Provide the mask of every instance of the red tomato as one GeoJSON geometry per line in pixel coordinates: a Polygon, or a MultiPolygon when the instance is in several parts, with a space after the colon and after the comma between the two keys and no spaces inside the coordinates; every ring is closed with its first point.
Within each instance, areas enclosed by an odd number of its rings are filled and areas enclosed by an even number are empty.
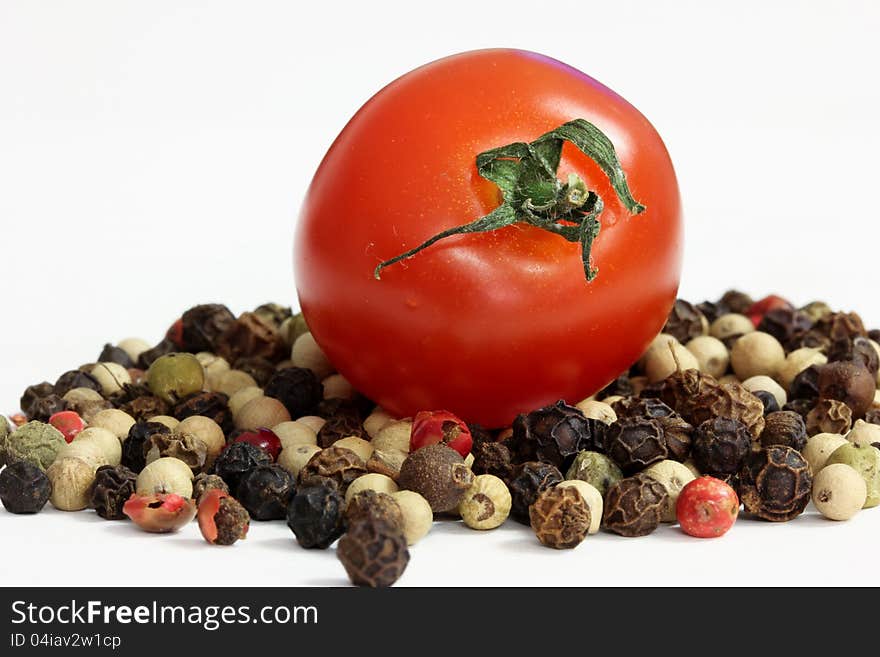
{"type": "Polygon", "coordinates": [[[737,495],[733,488],[722,480],[709,476],[701,476],[687,484],[682,490],[676,502],[676,516],[682,530],[689,535],[700,538],[717,538],[727,532],[737,519],[740,503],[737,495]]]}
{"type": "Polygon", "coordinates": [[[295,275],[301,308],[315,339],[336,367],[359,390],[396,416],[411,416],[422,409],[445,408],[466,420],[494,428],[509,425],[516,415],[563,399],[574,403],[600,389],[637,359],[663,326],[677,293],[682,245],[681,205],[675,175],[666,149],[654,128],[631,104],[590,77],[558,61],[531,52],[503,49],[468,52],[430,63],[390,83],[361,108],[341,132],[320,165],[304,201],[295,239],[295,275]],[[604,200],[600,231],[591,251],[599,276],[587,284],[578,244],[530,225],[518,223],[492,232],[453,236],[382,272],[381,281],[373,277],[374,268],[443,230],[470,222],[495,210],[502,200],[498,186],[477,174],[476,154],[517,141],[529,142],[577,117],[593,123],[612,140],[635,199],[648,209],[635,217],[622,205],[600,167],[568,142],[563,147],[558,179],[576,173],[604,200]]]}

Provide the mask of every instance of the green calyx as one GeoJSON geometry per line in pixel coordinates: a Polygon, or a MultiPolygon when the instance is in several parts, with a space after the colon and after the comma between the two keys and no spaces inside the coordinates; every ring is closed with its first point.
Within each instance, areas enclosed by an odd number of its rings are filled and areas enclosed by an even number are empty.
{"type": "Polygon", "coordinates": [[[591,249],[600,229],[599,217],[604,207],[602,199],[575,174],[570,174],[565,184],[557,178],[563,142],[569,142],[593,160],[608,177],[618,198],[632,215],[640,214],[646,209],[632,197],[626,178],[610,139],[594,125],[582,119],[575,119],[541,136],[531,143],[517,142],[480,153],[476,159],[477,171],[482,177],[495,183],[501,191],[503,202],[489,214],[472,222],[440,232],[417,247],[379,264],[373,272],[377,281],[383,268],[411,257],[440,240],[455,235],[493,231],[520,222],[529,224],[561,236],[568,241],[580,243],[583,266],[587,281],[592,281],[599,271],[591,263],[591,249]]]}

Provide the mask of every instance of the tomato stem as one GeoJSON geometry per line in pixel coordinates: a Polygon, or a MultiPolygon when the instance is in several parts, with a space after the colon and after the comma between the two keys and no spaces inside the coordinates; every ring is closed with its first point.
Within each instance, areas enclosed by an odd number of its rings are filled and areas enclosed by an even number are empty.
{"type": "Polygon", "coordinates": [[[440,240],[456,235],[493,231],[518,222],[526,223],[561,236],[568,241],[580,243],[585,277],[589,283],[599,272],[592,264],[591,250],[601,226],[598,218],[605,206],[599,195],[588,189],[583,179],[571,173],[564,184],[557,177],[563,142],[569,142],[593,160],[608,177],[617,197],[632,215],[639,215],[646,207],[636,201],[629,190],[625,175],[610,139],[594,125],[582,119],[575,119],[547,133],[530,143],[517,142],[480,153],[476,159],[478,174],[498,185],[504,201],[489,214],[472,222],[440,232],[418,246],[379,264],[374,271],[374,277],[379,280],[382,269],[413,256],[440,240]]]}

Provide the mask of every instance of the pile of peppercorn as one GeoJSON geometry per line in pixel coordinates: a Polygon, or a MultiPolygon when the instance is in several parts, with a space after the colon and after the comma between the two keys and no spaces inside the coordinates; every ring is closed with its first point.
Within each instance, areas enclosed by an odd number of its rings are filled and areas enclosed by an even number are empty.
{"type": "Polygon", "coordinates": [[[394,418],[359,394],[327,361],[300,315],[273,303],[236,316],[222,304],[205,304],[187,310],[155,347],[136,338],[105,346],[96,361],[25,389],[13,428],[0,421],[0,501],[12,513],[36,513],[48,502],[64,512],[91,508],[108,521],[129,519],[146,531],[173,532],[196,518],[207,543],[229,545],[246,536],[251,521],[285,520],[302,548],[325,549],[337,542],[336,553],[355,585],[388,586],[401,576],[409,560],[408,546],[426,536],[435,520],[456,519],[479,531],[497,528],[509,517],[531,527],[542,545],[571,549],[602,528],[625,537],[649,534],[662,522],[677,522],[694,536],[719,536],[735,522],[741,503],[751,517],[784,522],[800,516],[811,498],[824,516],[840,521],[880,502],[880,346],[856,313],[835,312],[819,301],[799,309],[777,296],[756,301],[732,290],[717,301],[694,305],[678,299],[663,330],[636,364],[594,396],[571,406],[563,401],[519,416],[510,428],[493,433],[462,421],[449,411],[422,411],[412,418],[394,418]]]}

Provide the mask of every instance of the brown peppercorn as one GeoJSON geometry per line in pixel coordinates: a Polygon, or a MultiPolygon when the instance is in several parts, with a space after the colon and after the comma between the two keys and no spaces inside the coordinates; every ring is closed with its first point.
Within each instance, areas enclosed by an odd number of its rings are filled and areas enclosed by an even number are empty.
{"type": "Polygon", "coordinates": [[[101,388],[100,383],[92,375],[85,371],[81,370],[72,370],[61,374],[56,381],[53,388],[54,394],[64,397],[70,390],[77,388],[84,388],[100,392],[101,388]]]}
{"type": "Polygon", "coordinates": [[[150,394],[136,397],[126,402],[119,406],[120,410],[125,412],[137,421],[144,421],[156,416],[167,415],[170,411],[168,404],[160,398],[150,394]]]}
{"type": "Polygon", "coordinates": [[[830,338],[832,343],[836,342],[840,340],[852,339],[858,336],[867,337],[867,332],[860,316],[856,313],[831,312],[824,315],[816,322],[815,328],[830,338]]]}
{"type": "Polygon", "coordinates": [[[865,417],[865,421],[869,423],[874,424],[880,425],[880,408],[872,408],[867,411],[865,417]]]}
{"type": "Polygon", "coordinates": [[[773,445],[784,445],[800,451],[806,446],[807,438],[806,426],[804,420],[798,413],[791,411],[778,411],[765,416],[765,426],[760,437],[761,444],[765,447],[773,445]]]}
{"type": "Polygon", "coordinates": [[[876,383],[875,379],[863,364],[851,361],[839,361],[826,364],[820,367],[817,384],[820,398],[825,399],[836,399],[845,403],[850,407],[854,419],[861,419],[873,402],[876,383]]]}
{"type": "Polygon", "coordinates": [[[49,418],[54,414],[68,409],[68,403],[61,397],[53,393],[46,396],[36,399],[29,407],[26,413],[29,419],[44,422],[48,422],[49,418]]]}
{"type": "Polygon", "coordinates": [[[697,310],[701,312],[710,325],[719,317],[725,314],[732,312],[728,307],[719,301],[718,302],[707,300],[695,305],[697,310]]]}
{"type": "Polygon", "coordinates": [[[206,351],[215,353],[218,339],[229,327],[235,320],[235,315],[223,304],[201,304],[193,307],[184,312],[181,318],[183,343],[184,350],[194,353],[206,351]]]}
{"type": "Polygon", "coordinates": [[[604,527],[622,536],[629,537],[643,536],[651,533],[658,527],[668,504],[668,493],[664,485],[644,473],[620,480],[611,486],[605,496],[603,523],[604,527]]]}
{"type": "Polygon", "coordinates": [[[518,463],[537,460],[547,462],[561,468],[569,460],[581,450],[593,448],[591,428],[587,419],[580,410],[560,400],[555,404],[538,409],[527,414],[519,414],[513,422],[513,434],[506,443],[514,461],[518,463]]]}
{"type": "Polygon", "coordinates": [[[719,301],[720,304],[727,307],[732,313],[745,314],[755,301],[750,295],[734,289],[732,289],[725,292],[719,301]]]}
{"type": "Polygon", "coordinates": [[[553,465],[541,462],[526,462],[515,468],[508,484],[512,499],[510,517],[524,524],[530,524],[529,508],[535,501],[541,492],[563,481],[562,473],[553,465]]]}
{"type": "MultiPolygon", "coordinates": [[[[807,434],[811,436],[820,433],[845,434],[852,427],[852,410],[842,401],[831,399],[818,400],[814,407],[808,413],[806,419],[806,426],[807,434]]],[[[866,422],[868,415],[871,411],[866,414],[866,422]]]]}
{"type": "Polygon", "coordinates": [[[244,312],[217,338],[214,351],[231,363],[242,357],[250,357],[259,356],[271,362],[278,362],[289,354],[282,337],[273,326],[254,313],[244,312]]]}
{"type": "Polygon", "coordinates": [[[46,381],[26,387],[20,399],[19,405],[24,414],[31,417],[31,406],[41,399],[50,395],[54,394],[54,386],[50,383],[46,381]]]}
{"type": "Polygon", "coordinates": [[[367,473],[366,463],[355,452],[349,449],[340,447],[329,447],[314,454],[300,471],[298,477],[298,486],[304,487],[323,484],[328,479],[334,482],[340,494],[344,495],[350,483],[360,476],[367,473]]]}
{"type": "Polygon", "coordinates": [[[591,523],[591,510],[588,504],[577,488],[556,486],[541,492],[534,503],[529,508],[530,524],[540,542],[545,546],[557,549],[571,549],[580,544],[587,536],[591,523]]]}
{"type": "Polygon", "coordinates": [[[663,429],[657,420],[646,418],[624,417],[608,426],[605,432],[605,453],[618,464],[625,474],[633,474],[652,464],[667,458],[668,452],[665,442],[663,429]]]}
{"type": "Polygon", "coordinates": [[[806,418],[810,410],[815,406],[816,400],[802,399],[792,399],[783,406],[781,410],[797,412],[806,422],[806,418]]]}
{"type": "Polygon", "coordinates": [[[838,340],[831,345],[827,351],[828,362],[841,361],[856,361],[862,363],[872,375],[877,376],[878,369],[880,369],[880,356],[868,338],[860,336],[856,336],[855,338],[838,340]]]}
{"type": "Polygon", "coordinates": [[[752,453],[746,458],[737,478],[737,491],[746,511],[766,520],[773,521],[789,521],[802,513],[810,499],[812,483],[811,469],[808,463],[798,451],[787,446],[775,445],[752,453]]]}
{"type": "Polygon", "coordinates": [[[788,345],[796,341],[813,327],[813,321],[806,313],[792,308],[780,307],[767,311],[756,328],[757,331],[767,333],[773,336],[784,346],[788,345]]]}
{"type": "Polygon", "coordinates": [[[491,474],[506,482],[509,480],[513,467],[510,451],[504,443],[491,441],[480,441],[475,443],[470,453],[475,457],[471,468],[475,475],[491,474]]]}
{"type": "Polygon", "coordinates": [[[346,437],[353,436],[368,439],[370,439],[363,428],[362,419],[358,413],[349,407],[344,407],[341,411],[329,417],[317,434],[318,445],[324,448],[330,447],[334,443],[339,440],[346,437]]]}
{"type": "Polygon", "coordinates": [[[694,305],[682,299],[676,299],[668,317],[667,322],[661,333],[671,335],[678,340],[682,345],[694,338],[708,333],[708,322],[706,318],[694,305]]]}
{"type": "Polygon", "coordinates": [[[442,443],[438,443],[423,447],[410,454],[403,463],[397,482],[401,489],[414,491],[422,495],[429,503],[433,512],[438,513],[450,511],[456,508],[473,481],[473,472],[465,465],[464,460],[455,450],[442,443]]]}
{"type": "Polygon", "coordinates": [[[618,418],[650,418],[655,419],[672,415],[676,412],[660,399],[656,398],[626,397],[613,403],[612,407],[618,418]]]}
{"type": "Polygon", "coordinates": [[[236,500],[230,496],[225,496],[220,499],[218,508],[213,518],[217,533],[213,543],[217,545],[229,546],[241,539],[245,539],[250,526],[250,516],[247,510],[236,500]]]}
{"type": "Polygon", "coordinates": [[[737,420],[724,417],[717,417],[705,421],[696,428],[692,449],[692,456],[697,467],[701,473],[714,476],[735,474],[740,468],[744,459],[751,449],[752,437],[745,425],[737,420]]]}
{"type": "Polygon", "coordinates": [[[763,429],[764,421],[764,406],[760,399],[750,392],[739,383],[733,382],[720,384],[711,376],[695,371],[675,372],[664,381],[661,399],[675,410],[689,423],[695,426],[715,417],[722,416],[738,420],[747,426],[753,437],[757,437],[763,429]]]}
{"type": "Polygon", "coordinates": [[[165,355],[179,351],[178,346],[172,341],[166,337],[153,348],[143,351],[138,357],[137,364],[139,369],[148,370],[152,363],[165,355]]]}
{"type": "Polygon", "coordinates": [[[264,358],[259,356],[244,356],[239,358],[233,363],[232,368],[246,373],[253,377],[259,387],[264,387],[276,372],[275,365],[271,362],[264,358]]]}
{"type": "Polygon", "coordinates": [[[816,349],[825,352],[831,345],[831,340],[821,332],[814,328],[807,331],[793,335],[791,339],[784,345],[788,352],[792,352],[804,348],[816,349]]]}
{"type": "Polygon", "coordinates": [[[90,507],[94,509],[100,517],[109,520],[124,520],[123,506],[130,496],[136,492],[136,483],[137,475],[124,465],[111,466],[105,465],[97,469],[90,496],[90,507]]]}
{"type": "Polygon", "coordinates": [[[401,577],[409,561],[409,553],[404,535],[398,528],[380,520],[364,519],[352,524],[339,541],[336,553],[343,565],[352,583],[358,586],[381,587],[390,586],[401,577]]]}
{"type": "Polygon", "coordinates": [[[193,479],[193,498],[198,501],[207,490],[217,489],[229,494],[229,488],[225,481],[219,476],[215,474],[201,473],[193,479]]]}
{"type": "Polygon", "coordinates": [[[691,424],[687,422],[676,412],[671,415],[666,417],[655,418],[663,430],[664,439],[669,458],[673,459],[682,463],[690,457],[692,441],[692,437],[695,429],[691,424]]]}
{"type": "Polygon", "coordinates": [[[207,446],[203,440],[190,433],[181,433],[175,432],[170,434],[158,433],[151,434],[144,446],[146,462],[148,464],[162,457],[172,457],[178,459],[188,465],[194,473],[198,473],[204,468],[207,458],[207,446]]]}
{"type": "Polygon", "coordinates": [[[404,519],[399,505],[391,495],[370,489],[366,489],[355,494],[346,505],[343,515],[344,521],[348,527],[358,522],[366,519],[377,521],[383,521],[403,532],[404,519]]]}
{"type": "Polygon", "coordinates": [[[797,399],[815,401],[819,395],[818,383],[819,373],[822,365],[815,364],[807,367],[798,373],[793,379],[789,388],[789,401],[797,399]]]}
{"type": "Polygon", "coordinates": [[[218,424],[223,430],[225,434],[229,434],[233,429],[233,417],[228,405],[229,398],[226,394],[218,392],[201,392],[192,395],[178,402],[173,408],[172,415],[180,421],[195,415],[208,417],[218,424]]]}

